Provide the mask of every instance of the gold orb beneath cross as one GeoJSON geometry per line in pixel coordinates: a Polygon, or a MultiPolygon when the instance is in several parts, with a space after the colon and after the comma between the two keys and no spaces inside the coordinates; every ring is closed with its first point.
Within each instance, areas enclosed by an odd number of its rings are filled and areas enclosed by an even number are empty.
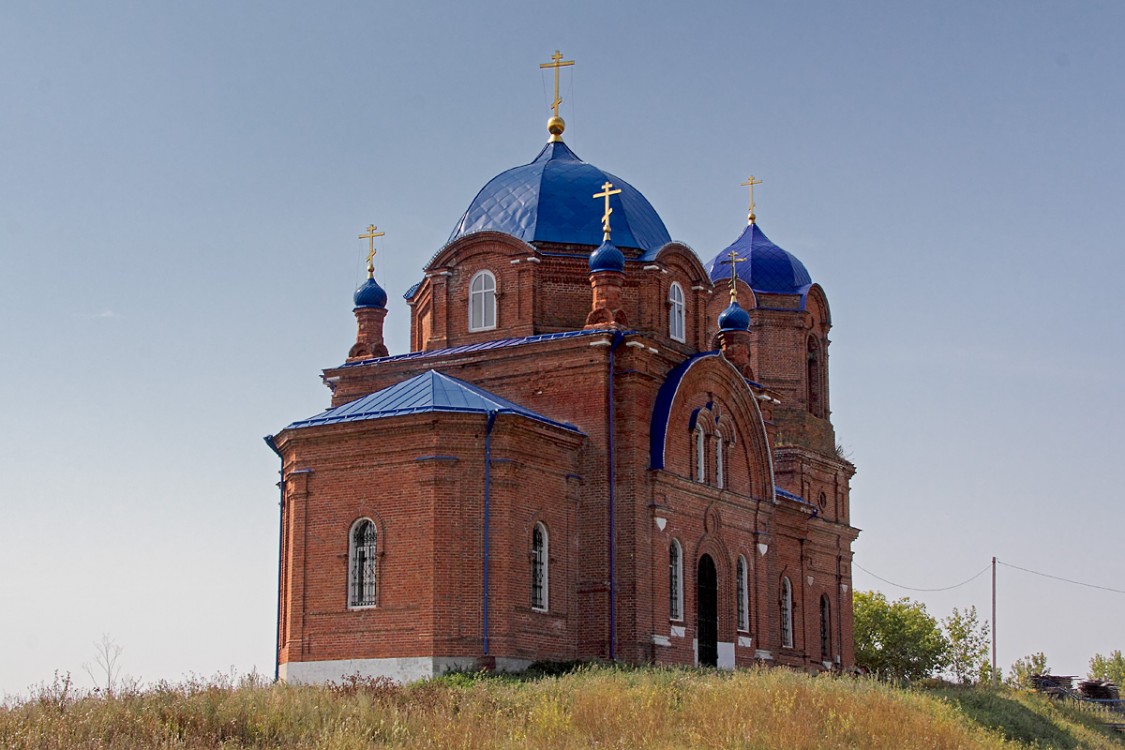
{"type": "Polygon", "coordinates": [[[560,117],[554,116],[549,119],[547,124],[549,133],[555,136],[561,135],[565,129],[565,121],[560,117]]]}

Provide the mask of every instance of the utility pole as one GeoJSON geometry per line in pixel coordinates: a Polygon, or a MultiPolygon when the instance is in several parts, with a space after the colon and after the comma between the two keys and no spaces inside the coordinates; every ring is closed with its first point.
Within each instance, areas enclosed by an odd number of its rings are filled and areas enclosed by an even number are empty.
{"type": "Polygon", "coordinates": [[[994,688],[998,686],[999,677],[997,670],[996,641],[997,626],[996,617],[996,567],[997,559],[994,555],[992,558],[992,625],[991,629],[992,633],[992,680],[994,688]]]}

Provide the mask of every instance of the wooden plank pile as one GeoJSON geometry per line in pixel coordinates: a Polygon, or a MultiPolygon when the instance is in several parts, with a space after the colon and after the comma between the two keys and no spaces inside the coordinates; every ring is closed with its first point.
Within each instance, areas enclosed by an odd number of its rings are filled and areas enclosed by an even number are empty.
{"type": "Polygon", "coordinates": [[[1089,699],[1107,701],[1109,700],[1116,701],[1120,700],[1120,688],[1115,684],[1107,680],[1083,680],[1078,683],[1077,690],[1084,697],[1089,699]]]}

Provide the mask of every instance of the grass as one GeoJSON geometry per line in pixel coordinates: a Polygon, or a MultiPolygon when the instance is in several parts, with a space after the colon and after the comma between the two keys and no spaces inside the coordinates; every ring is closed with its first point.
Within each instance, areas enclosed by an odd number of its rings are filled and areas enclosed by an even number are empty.
{"type": "Polygon", "coordinates": [[[864,748],[948,748],[952,749],[1045,747],[1111,749],[1125,746],[1095,726],[1096,718],[1028,696],[959,689],[912,691],[895,689],[870,680],[808,676],[781,669],[724,673],[661,669],[584,668],[567,674],[530,678],[454,675],[401,687],[386,680],[356,680],[334,687],[272,685],[257,677],[222,677],[122,691],[110,696],[74,693],[65,678],[41,687],[33,696],[0,706],[0,748],[8,749],[263,748],[454,748],[498,750],[505,748],[749,748],[864,748]]]}

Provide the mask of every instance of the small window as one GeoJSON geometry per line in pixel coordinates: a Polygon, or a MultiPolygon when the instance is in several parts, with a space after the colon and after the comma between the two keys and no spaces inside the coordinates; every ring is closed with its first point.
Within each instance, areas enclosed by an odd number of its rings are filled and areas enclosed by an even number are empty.
{"type": "Polygon", "coordinates": [[[781,612],[781,626],[782,646],[790,649],[794,647],[793,632],[793,604],[792,587],[790,581],[787,577],[783,577],[781,581],[781,600],[780,604],[781,612]]]}
{"type": "Polygon", "coordinates": [[[715,447],[715,484],[717,488],[723,489],[725,485],[724,470],[724,446],[722,434],[716,434],[714,441],[715,447]]]}
{"type": "Polygon", "coordinates": [[[496,279],[490,271],[480,271],[471,278],[470,290],[469,331],[482,331],[496,328],[497,324],[496,305],[496,279]]]}
{"type": "Polygon", "coordinates": [[[682,549],[678,541],[673,539],[670,546],[669,557],[669,583],[670,587],[669,594],[669,615],[671,620],[683,620],[682,549]]]}
{"type": "Polygon", "coordinates": [[[816,417],[824,418],[827,416],[825,392],[824,372],[822,350],[820,343],[816,337],[810,336],[807,341],[807,376],[806,380],[807,392],[807,410],[816,417]]]}
{"type": "Polygon", "coordinates": [[[701,425],[697,424],[694,432],[695,444],[695,480],[702,483],[706,483],[706,436],[701,425]]]}
{"type": "Polygon", "coordinates": [[[353,525],[350,537],[350,578],[348,603],[350,607],[368,607],[375,606],[377,602],[377,533],[375,524],[369,519],[361,519],[353,525]]]}
{"type": "Polygon", "coordinates": [[[749,631],[748,592],[748,578],[747,563],[746,558],[740,555],[737,560],[736,577],[737,621],[739,631],[749,631]]]}
{"type": "Polygon", "coordinates": [[[531,607],[536,610],[543,611],[548,610],[548,587],[549,543],[547,530],[542,523],[536,523],[533,529],[532,538],[531,567],[531,607]]]}
{"type": "Polygon", "coordinates": [[[827,595],[822,595],[820,603],[820,627],[821,649],[821,661],[828,662],[832,660],[831,651],[831,607],[829,599],[827,595]]]}
{"type": "Polygon", "coordinates": [[[669,288],[669,334],[672,339],[681,342],[686,341],[685,326],[685,299],[682,287],[674,281],[669,288]]]}

